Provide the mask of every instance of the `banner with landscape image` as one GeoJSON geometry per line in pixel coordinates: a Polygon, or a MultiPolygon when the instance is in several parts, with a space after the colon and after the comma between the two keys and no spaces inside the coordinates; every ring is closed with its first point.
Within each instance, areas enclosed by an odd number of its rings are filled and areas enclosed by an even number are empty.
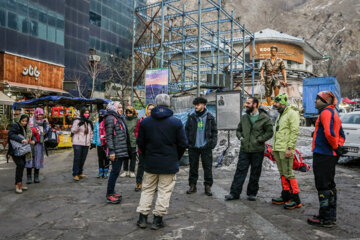
{"type": "Polygon", "coordinates": [[[158,94],[162,94],[163,93],[168,94],[168,69],[160,68],[156,69],[150,69],[146,70],[145,77],[146,102],[146,104],[153,103],[155,102],[155,98],[158,94]]]}

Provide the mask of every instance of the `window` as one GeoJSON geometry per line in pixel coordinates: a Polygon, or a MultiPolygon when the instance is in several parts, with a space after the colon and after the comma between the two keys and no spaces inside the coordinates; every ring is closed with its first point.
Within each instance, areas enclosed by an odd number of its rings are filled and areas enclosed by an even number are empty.
{"type": "Polygon", "coordinates": [[[89,12],[89,19],[91,24],[95,25],[100,27],[101,25],[101,16],[93,12],[89,12]]]}
{"type": "Polygon", "coordinates": [[[35,21],[31,21],[30,24],[30,32],[32,36],[36,36],[37,38],[38,34],[38,23],[35,21]]]}
{"type": "Polygon", "coordinates": [[[6,11],[4,9],[0,9],[0,26],[6,26],[6,11]]]}
{"type": "Polygon", "coordinates": [[[38,37],[42,39],[47,40],[47,27],[46,25],[42,23],[38,23],[38,37]]]}
{"type": "Polygon", "coordinates": [[[48,26],[47,39],[48,41],[55,42],[56,40],[56,28],[54,27],[48,26]]]}
{"type": "Polygon", "coordinates": [[[64,45],[64,31],[59,29],[57,29],[56,32],[56,43],[61,44],[59,45],[64,45]]]}
{"type": "Polygon", "coordinates": [[[30,34],[30,21],[24,17],[19,17],[20,22],[21,20],[22,26],[22,33],[28,34],[29,32],[30,34]]]}
{"type": "Polygon", "coordinates": [[[17,15],[11,12],[8,12],[8,27],[15,30],[18,30],[18,22],[17,15]]]}

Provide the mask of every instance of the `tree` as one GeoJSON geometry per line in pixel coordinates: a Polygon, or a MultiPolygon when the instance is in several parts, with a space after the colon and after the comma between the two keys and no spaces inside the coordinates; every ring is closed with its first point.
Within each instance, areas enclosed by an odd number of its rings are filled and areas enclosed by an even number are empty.
{"type": "Polygon", "coordinates": [[[90,96],[88,97],[92,98],[95,90],[95,83],[101,73],[104,73],[108,68],[106,64],[101,60],[100,56],[98,56],[94,54],[89,56],[89,60],[88,60],[83,63],[83,67],[85,70],[89,75],[91,79],[92,83],[90,96]]]}

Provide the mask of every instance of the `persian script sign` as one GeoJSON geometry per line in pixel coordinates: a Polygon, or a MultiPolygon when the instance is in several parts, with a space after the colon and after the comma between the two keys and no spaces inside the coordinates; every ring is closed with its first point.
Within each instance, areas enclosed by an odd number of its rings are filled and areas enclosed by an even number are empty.
{"type": "Polygon", "coordinates": [[[31,63],[28,68],[26,67],[25,66],[22,73],[24,76],[28,75],[32,77],[35,77],[36,80],[38,80],[38,78],[40,75],[40,71],[37,70],[37,66],[33,67],[32,67],[31,63]]]}

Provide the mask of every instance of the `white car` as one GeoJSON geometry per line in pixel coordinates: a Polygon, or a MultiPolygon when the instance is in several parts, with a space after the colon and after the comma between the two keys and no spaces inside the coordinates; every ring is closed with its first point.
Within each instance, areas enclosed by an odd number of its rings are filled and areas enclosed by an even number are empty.
{"type": "Polygon", "coordinates": [[[341,117],[342,125],[345,135],[346,138],[344,146],[348,151],[348,153],[344,155],[348,156],[359,157],[360,157],[360,112],[353,112],[345,114],[341,117]]]}

